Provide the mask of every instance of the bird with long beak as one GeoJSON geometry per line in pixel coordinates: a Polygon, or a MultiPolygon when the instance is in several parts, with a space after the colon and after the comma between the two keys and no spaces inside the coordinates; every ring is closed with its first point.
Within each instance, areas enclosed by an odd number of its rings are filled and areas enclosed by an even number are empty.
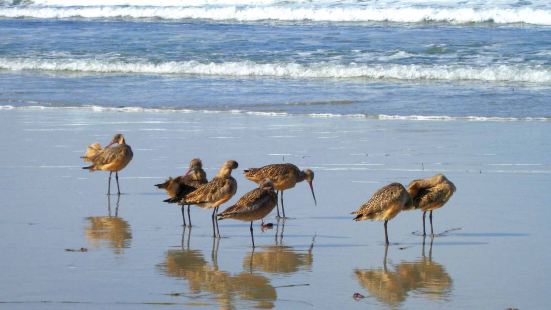
{"type": "Polygon", "coordinates": [[[227,160],[222,166],[216,176],[209,182],[200,186],[194,191],[188,194],[177,203],[184,205],[192,204],[204,208],[213,208],[212,218],[213,232],[213,237],[220,237],[218,226],[217,212],[220,205],[231,199],[236,192],[237,188],[237,182],[231,175],[232,170],[238,168],[238,163],[233,160],[227,160]]]}
{"type": "Polygon", "coordinates": [[[86,167],[82,167],[82,169],[86,169],[92,171],[100,170],[110,172],[108,182],[108,195],[110,195],[110,185],[112,172],[116,172],[116,178],[118,193],[120,196],[120,188],[118,178],[118,172],[126,167],[133,157],[133,153],[131,147],[125,143],[125,137],[121,134],[115,134],[110,143],[104,149],[97,143],[88,146],[87,150],[84,156],[80,157],[86,162],[92,162],[92,165],[86,167]],[[112,147],[113,143],[118,145],[112,147]]]}
{"type": "MultiPolygon", "coordinates": [[[[244,176],[248,179],[258,184],[265,179],[271,180],[276,191],[281,192],[281,205],[283,218],[286,218],[285,214],[283,200],[283,191],[294,187],[299,182],[306,180],[311,190],[315,205],[317,204],[313,186],[314,172],[309,169],[301,170],[295,165],[288,163],[282,164],[273,164],[264,166],[260,168],[251,168],[244,171],[244,176]]],[[[280,217],[279,208],[277,208],[277,216],[280,217]]]]}
{"type": "MultiPolygon", "coordinates": [[[[181,200],[188,194],[197,189],[200,185],[208,183],[206,174],[202,167],[202,161],[198,158],[193,158],[190,162],[187,172],[183,175],[174,178],[170,177],[163,183],[154,185],[160,189],[165,189],[170,197],[163,202],[174,203],[178,202],[181,200]]],[[[184,226],[187,226],[185,215],[184,204],[181,208],[184,226]]],[[[187,205],[189,225],[191,228],[190,208],[190,204],[187,205]]]]}

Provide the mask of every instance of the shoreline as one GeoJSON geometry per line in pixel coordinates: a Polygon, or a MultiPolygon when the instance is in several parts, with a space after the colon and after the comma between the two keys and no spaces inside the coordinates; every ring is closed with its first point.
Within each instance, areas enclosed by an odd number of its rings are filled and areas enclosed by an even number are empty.
{"type": "Polygon", "coordinates": [[[478,122],[547,122],[551,121],[551,117],[508,117],[486,116],[458,116],[436,115],[394,115],[380,114],[376,115],[366,114],[350,114],[328,113],[297,113],[266,111],[256,111],[237,109],[222,110],[175,108],[152,108],[133,106],[128,106],[114,107],[91,105],[75,106],[52,106],[30,105],[21,106],[7,105],[0,105],[0,111],[24,110],[29,111],[53,111],[58,110],[62,111],[105,112],[146,113],[172,113],[191,114],[195,113],[212,114],[249,115],[256,116],[279,117],[293,117],[326,118],[361,119],[385,121],[419,121],[440,122],[455,121],[478,122]]]}

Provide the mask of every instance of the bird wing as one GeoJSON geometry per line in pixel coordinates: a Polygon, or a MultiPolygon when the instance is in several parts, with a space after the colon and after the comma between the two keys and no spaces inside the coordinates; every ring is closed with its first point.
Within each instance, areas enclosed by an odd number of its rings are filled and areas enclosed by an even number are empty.
{"type": "Polygon", "coordinates": [[[286,179],[289,174],[297,174],[301,171],[295,165],[289,164],[270,164],[272,165],[267,165],[260,168],[252,168],[245,171],[245,177],[248,179],[258,183],[259,182],[267,178],[271,180],[275,184],[280,182],[286,179]]]}
{"type": "Polygon", "coordinates": [[[428,207],[434,204],[444,204],[450,198],[453,193],[447,185],[443,184],[439,184],[433,187],[425,189],[419,191],[417,196],[413,198],[413,203],[416,208],[421,208],[428,207]]]}
{"type": "Polygon", "coordinates": [[[234,195],[236,188],[236,182],[233,177],[225,178],[220,178],[216,177],[208,183],[200,186],[194,191],[188,194],[185,198],[181,200],[181,203],[188,204],[197,204],[202,203],[215,202],[220,200],[229,195],[234,195]]]}
{"type": "Polygon", "coordinates": [[[268,203],[275,205],[277,201],[277,197],[276,193],[272,190],[258,188],[249,192],[244,195],[233,205],[229,207],[220,214],[223,217],[236,213],[246,213],[253,212],[264,206],[268,203]]]}
{"type": "Polygon", "coordinates": [[[352,214],[369,214],[378,213],[384,211],[387,206],[391,203],[398,202],[403,197],[405,189],[401,184],[397,183],[392,183],[382,188],[375,192],[369,200],[365,203],[355,212],[352,214]]]}
{"type": "Polygon", "coordinates": [[[85,155],[81,157],[86,162],[88,162],[93,161],[94,157],[103,150],[100,144],[99,143],[95,143],[90,145],[87,148],[85,155]]]}
{"type": "Polygon", "coordinates": [[[118,160],[122,160],[125,156],[127,149],[122,145],[118,145],[120,146],[116,146],[103,149],[102,151],[97,154],[95,158],[93,158],[93,163],[96,165],[103,165],[108,164],[114,162],[118,160]]]}

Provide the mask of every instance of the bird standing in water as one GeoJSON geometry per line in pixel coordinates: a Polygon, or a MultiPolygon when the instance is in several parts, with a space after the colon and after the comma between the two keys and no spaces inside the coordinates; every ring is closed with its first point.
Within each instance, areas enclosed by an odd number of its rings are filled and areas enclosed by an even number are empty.
{"type": "Polygon", "coordinates": [[[110,144],[103,148],[97,143],[88,146],[87,150],[84,156],[80,157],[86,162],[92,162],[92,165],[81,168],[83,169],[87,169],[91,171],[101,170],[102,171],[110,171],[108,182],[108,195],[110,195],[110,185],[112,172],[116,172],[116,178],[118,194],[120,196],[120,189],[118,177],[118,172],[126,167],[133,157],[133,153],[131,147],[126,144],[124,136],[121,134],[115,134],[110,144]],[[111,146],[114,144],[118,144],[115,146],[111,146]]]}
{"type": "Polygon", "coordinates": [[[387,229],[387,223],[399,213],[410,199],[410,197],[407,191],[401,183],[392,183],[385,186],[373,194],[373,196],[356,211],[351,213],[357,215],[354,219],[355,221],[370,220],[384,220],[385,238],[386,245],[390,244],[389,243],[387,229]]]}
{"type": "Polygon", "coordinates": [[[198,187],[196,190],[188,194],[178,202],[182,205],[192,204],[204,208],[213,208],[212,220],[214,237],[220,237],[220,236],[216,214],[219,207],[221,205],[233,197],[237,189],[237,182],[231,175],[232,170],[238,168],[238,163],[233,160],[228,160],[223,164],[218,173],[211,181],[198,187]]]}
{"type": "MultiPolygon", "coordinates": [[[[315,204],[317,204],[314,192],[313,185],[314,174],[312,170],[306,169],[301,171],[297,166],[289,163],[282,164],[273,164],[264,166],[260,168],[251,168],[244,171],[244,176],[248,179],[258,184],[265,179],[268,179],[272,181],[275,190],[281,192],[281,203],[283,218],[285,218],[285,214],[283,202],[283,191],[294,187],[299,182],[306,180],[310,187],[315,204]]],[[[277,209],[278,215],[279,217],[279,209],[277,209]]]]}
{"type": "MultiPolygon", "coordinates": [[[[169,199],[164,200],[164,202],[175,203],[181,200],[188,194],[194,191],[201,185],[208,183],[205,171],[202,168],[202,164],[201,159],[195,158],[190,161],[189,168],[184,175],[175,178],[169,177],[164,183],[156,184],[154,185],[160,189],[165,189],[169,195],[169,199]]],[[[184,204],[181,208],[184,226],[187,226],[185,215],[184,204]]],[[[190,204],[187,205],[189,225],[191,227],[190,209],[190,204]]]]}
{"type": "Polygon", "coordinates": [[[425,224],[426,212],[430,210],[429,218],[431,226],[431,235],[433,235],[432,211],[436,209],[440,208],[446,204],[456,190],[455,185],[442,174],[438,174],[428,178],[415,180],[410,183],[407,190],[411,198],[411,204],[406,205],[406,210],[417,209],[421,209],[423,212],[423,236],[426,236],[425,224]]]}
{"type": "Polygon", "coordinates": [[[277,203],[277,195],[274,189],[273,183],[268,179],[264,179],[259,185],[259,187],[245,194],[234,204],[218,215],[219,220],[229,218],[244,221],[250,221],[250,230],[253,249],[255,246],[253,232],[253,221],[256,220],[262,219],[271,212],[277,203]]]}

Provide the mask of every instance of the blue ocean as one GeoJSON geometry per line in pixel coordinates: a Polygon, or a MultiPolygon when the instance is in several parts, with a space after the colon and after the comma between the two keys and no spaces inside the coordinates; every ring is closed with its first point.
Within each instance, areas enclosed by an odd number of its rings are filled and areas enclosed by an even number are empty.
{"type": "Polygon", "coordinates": [[[551,117],[551,3],[543,0],[458,1],[406,0],[365,1],[361,0],[287,1],[265,0],[112,0],[0,0],[0,105],[2,109],[42,107],[132,111],[159,110],[231,111],[237,113],[302,114],[316,116],[347,116],[386,119],[445,119],[548,121],[551,117]]]}

